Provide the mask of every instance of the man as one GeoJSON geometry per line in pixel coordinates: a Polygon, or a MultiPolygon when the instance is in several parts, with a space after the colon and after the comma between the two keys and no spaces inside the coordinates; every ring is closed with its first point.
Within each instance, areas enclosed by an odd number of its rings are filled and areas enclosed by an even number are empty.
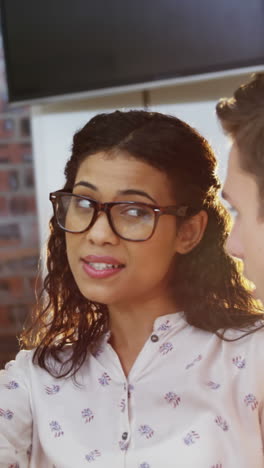
{"type": "Polygon", "coordinates": [[[224,185],[223,196],[229,203],[234,215],[234,226],[227,243],[227,249],[230,254],[243,260],[245,268],[244,272],[246,277],[256,285],[256,296],[264,302],[264,73],[254,74],[249,82],[239,87],[235,92],[233,98],[220,100],[216,108],[218,117],[224,130],[232,139],[232,147],[230,153],[226,180],[224,185]]]}

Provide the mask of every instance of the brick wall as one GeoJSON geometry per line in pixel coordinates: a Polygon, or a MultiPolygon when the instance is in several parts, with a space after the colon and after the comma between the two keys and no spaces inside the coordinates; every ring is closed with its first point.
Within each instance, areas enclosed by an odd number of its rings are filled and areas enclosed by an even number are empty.
{"type": "Polygon", "coordinates": [[[32,151],[30,129],[29,108],[25,107],[13,108],[7,104],[7,91],[1,35],[0,37],[0,370],[6,362],[14,357],[18,350],[18,336],[26,316],[30,311],[34,302],[34,283],[37,271],[39,253],[38,240],[38,232],[32,151]]]}

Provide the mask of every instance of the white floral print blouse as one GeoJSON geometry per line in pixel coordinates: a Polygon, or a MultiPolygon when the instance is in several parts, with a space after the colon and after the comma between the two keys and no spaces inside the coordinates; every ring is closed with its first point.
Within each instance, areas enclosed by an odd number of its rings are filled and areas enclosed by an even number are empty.
{"type": "MultiPolygon", "coordinates": [[[[32,363],[32,351],[22,351],[0,373],[0,467],[11,468],[119,468],[264,468],[263,443],[264,361],[264,330],[260,330],[237,341],[229,342],[223,341],[213,334],[190,326],[185,320],[183,312],[160,317],[155,321],[153,332],[145,344],[131,370],[128,379],[124,375],[118,358],[106,336],[96,354],[88,357],[77,376],[77,386],[71,378],[59,380],[32,363]]],[[[239,337],[238,332],[229,331],[229,338],[239,337]]]]}

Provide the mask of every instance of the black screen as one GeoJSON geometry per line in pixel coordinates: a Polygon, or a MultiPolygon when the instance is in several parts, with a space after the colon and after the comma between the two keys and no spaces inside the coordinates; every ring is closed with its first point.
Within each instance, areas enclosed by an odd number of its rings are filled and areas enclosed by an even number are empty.
{"type": "Polygon", "coordinates": [[[264,64],[264,0],[134,0],[130,1],[118,0],[24,0],[1,0],[1,15],[10,102],[95,90],[112,87],[245,67],[264,64]]]}

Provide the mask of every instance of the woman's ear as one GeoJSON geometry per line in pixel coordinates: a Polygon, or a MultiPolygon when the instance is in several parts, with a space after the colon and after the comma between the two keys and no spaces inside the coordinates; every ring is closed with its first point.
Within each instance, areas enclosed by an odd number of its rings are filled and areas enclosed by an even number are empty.
{"type": "Polygon", "coordinates": [[[202,210],[197,214],[183,222],[179,229],[177,234],[176,249],[177,252],[183,254],[189,253],[192,249],[198,245],[202,238],[204,234],[207,225],[208,219],[208,215],[206,211],[202,210]]]}

